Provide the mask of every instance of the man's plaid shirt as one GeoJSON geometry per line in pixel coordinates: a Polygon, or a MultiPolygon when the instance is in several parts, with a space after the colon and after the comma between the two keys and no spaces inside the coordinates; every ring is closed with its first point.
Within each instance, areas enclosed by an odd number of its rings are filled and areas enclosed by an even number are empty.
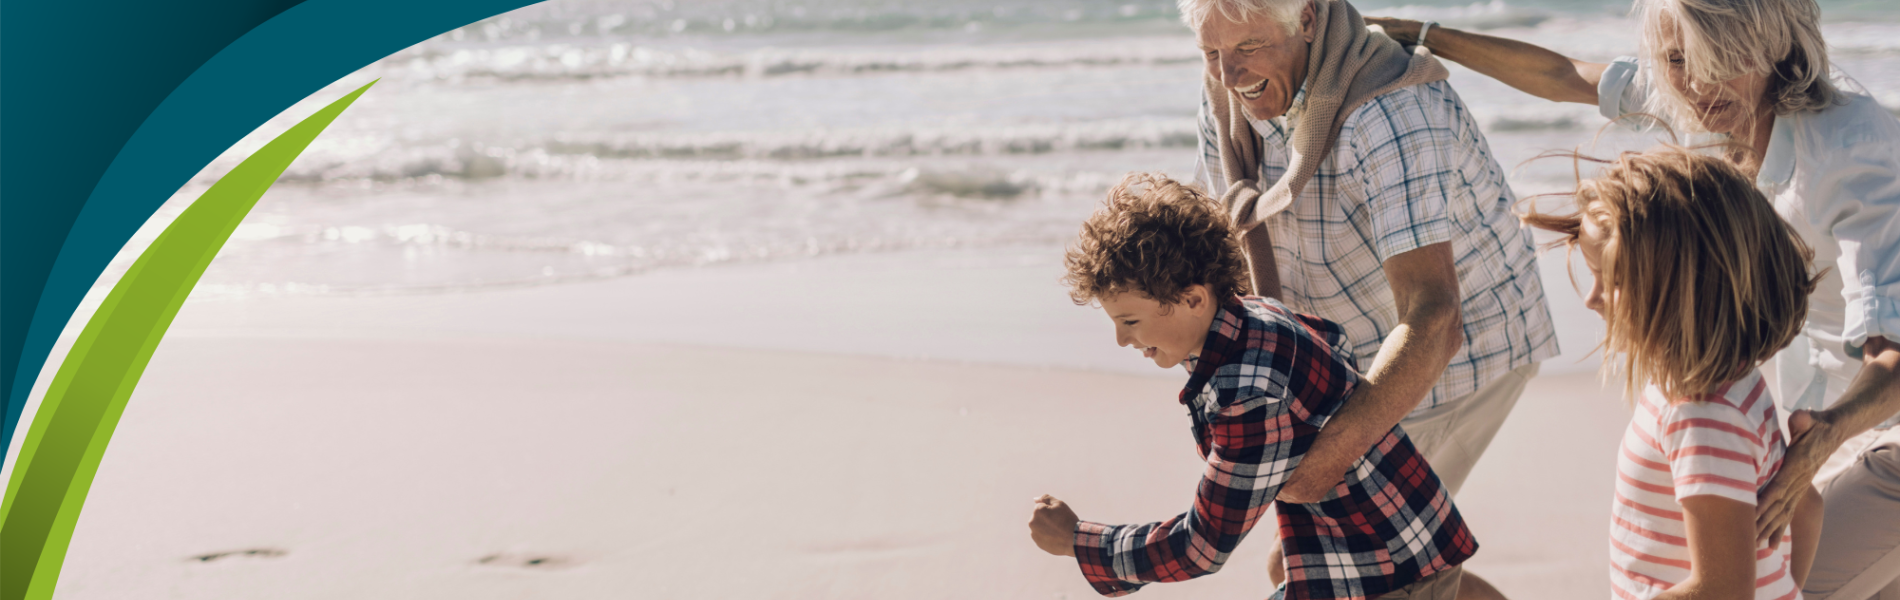
{"type": "Polygon", "coordinates": [[[1272,502],[1323,426],[1361,381],[1352,352],[1337,324],[1292,312],[1272,299],[1233,298],[1220,307],[1180,399],[1189,409],[1195,440],[1208,465],[1191,511],[1160,523],[1114,526],[1078,522],[1074,550],[1084,575],[1097,591],[1110,597],[1128,594],[1147,582],[1184,580],[1216,572],[1271,504],[1276,506],[1287,574],[1286,599],[1371,599],[1463,562],[1475,552],[1478,545],[1438,479],[1397,426],[1348,470],[1345,481],[1314,505],[1272,502]]]}
{"type": "MultiPolygon", "coordinates": [[[[1368,368],[1388,334],[1398,326],[1398,309],[1382,266],[1391,257],[1435,243],[1450,242],[1461,291],[1465,342],[1414,415],[1465,396],[1516,367],[1554,357],[1559,351],[1539,275],[1532,237],[1511,211],[1516,199],[1479,128],[1451,87],[1442,81],[1401,88],[1377,97],[1354,110],[1344,122],[1333,150],[1287,211],[1268,220],[1282,287],[1281,300],[1294,309],[1338,322],[1355,342],[1354,353],[1368,368]]],[[[1253,123],[1261,139],[1261,182],[1267,187],[1287,170],[1292,129],[1305,96],[1301,91],[1287,117],[1253,123]]],[[[1214,125],[1204,95],[1200,115],[1201,154],[1194,178],[1216,198],[1229,186],[1220,172],[1214,125]]]]}

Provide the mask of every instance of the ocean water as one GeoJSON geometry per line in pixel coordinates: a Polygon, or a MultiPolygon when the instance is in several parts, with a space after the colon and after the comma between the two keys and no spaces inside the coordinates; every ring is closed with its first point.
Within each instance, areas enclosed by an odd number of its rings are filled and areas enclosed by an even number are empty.
{"type": "MultiPolygon", "coordinates": [[[[909,249],[1061,244],[1110,185],[1131,170],[1161,171],[1186,178],[1195,160],[1194,118],[1201,66],[1190,35],[1169,1],[901,0],[727,1],[553,0],[461,27],[374,63],[274,120],[205,170],[160,213],[160,223],[265,140],[349,88],[380,78],[289,170],[238,230],[198,287],[198,298],[443,292],[637,275],[655,269],[909,249]]],[[[1406,16],[1532,41],[1578,58],[1604,60],[1635,51],[1637,41],[1626,3],[1590,0],[1495,0],[1477,3],[1359,3],[1365,14],[1406,16]]],[[[1544,150],[1572,148],[1594,136],[1602,121],[1591,106],[1549,104],[1454,65],[1453,84],[1480,120],[1520,196],[1567,189],[1572,171],[1560,160],[1517,166],[1544,150]]],[[[1832,0],[1823,3],[1834,61],[1889,106],[1900,111],[1900,3],[1832,0]]]]}

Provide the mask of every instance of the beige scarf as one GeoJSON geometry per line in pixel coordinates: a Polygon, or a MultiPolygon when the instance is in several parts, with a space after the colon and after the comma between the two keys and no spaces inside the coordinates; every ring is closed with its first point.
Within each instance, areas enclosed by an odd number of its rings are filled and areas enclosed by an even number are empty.
{"type": "MultiPolygon", "coordinates": [[[[1403,87],[1446,79],[1448,70],[1423,47],[1409,51],[1388,37],[1370,32],[1354,7],[1344,0],[1316,0],[1315,37],[1310,45],[1304,106],[1291,142],[1292,158],[1287,173],[1264,192],[1258,190],[1260,138],[1253,130],[1237,95],[1213,77],[1203,82],[1215,120],[1222,172],[1230,187],[1221,197],[1242,231],[1248,231],[1287,208],[1300,193],[1331,150],[1343,122],[1358,106],[1377,96],[1403,87]]],[[[1253,258],[1270,260],[1271,256],[1253,258]]]]}

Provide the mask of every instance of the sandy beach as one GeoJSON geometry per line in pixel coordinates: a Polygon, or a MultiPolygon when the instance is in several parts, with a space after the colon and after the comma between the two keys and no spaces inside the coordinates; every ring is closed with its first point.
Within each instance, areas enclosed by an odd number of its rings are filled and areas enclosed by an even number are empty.
{"type": "MultiPolygon", "coordinates": [[[[186,304],[126,410],[81,517],[56,593],[59,598],[1094,598],[1071,559],[1046,556],[1028,542],[1025,525],[1029,498],[1047,492],[1070,501],[1085,519],[1145,523],[1185,511],[1201,468],[1175,396],[1184,374],[1156,369],[1113,343],[1097,311],[1071,306],[1057,284],[1059,249],[1032,248],[873,255],[665,272],[612,280],[466,294],[194,300],[186,304]]],[[[1615,444],[1627,415],[1617,397],[1564,357],[1535,382],[1459,499],[1483,546],[1470,566],[1516,598],[1580,599],[1606,596],[1604,540],[1615,444]]],[[[1264,568],[1270,537],[1257,534],[1214,576],[1139,591],[1142,598],[1260,598],[1270,591],[1264,568]]]]}

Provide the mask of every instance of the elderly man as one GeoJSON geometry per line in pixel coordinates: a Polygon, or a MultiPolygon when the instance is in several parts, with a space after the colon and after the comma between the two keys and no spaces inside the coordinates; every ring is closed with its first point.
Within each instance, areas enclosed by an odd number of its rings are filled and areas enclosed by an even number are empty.
{"type": "MultiPolygon", "coordinates": [[[[1334,491],[1348,468],[1395,425],[1401,425],[1454,496],[1544,360],[1559,353],[1529,234],[1510,209],[1516,200],[1482,133],[1434,57],[1367,30],[1356,9],[1342,0],[1180,0],[1184,20],[1196,32],[1206,65],[1200,133],[1202,151],[1195,179],[1226,202],[1245,234],[1257,292],[1342,325],[1367,379],[1323,430],[1277,498],[1297,503],[1317,501],[1334,491]]],[[[1459,598],[1501,597],[1492,587],[1467,573],[1459,598]]],[[[1285,578],[1277,551],[1270,569],[1276,582],[1285,578]]],[[[1324,569],[1326,565],[1291,565],[1301,569],[1324,569]]]]}

